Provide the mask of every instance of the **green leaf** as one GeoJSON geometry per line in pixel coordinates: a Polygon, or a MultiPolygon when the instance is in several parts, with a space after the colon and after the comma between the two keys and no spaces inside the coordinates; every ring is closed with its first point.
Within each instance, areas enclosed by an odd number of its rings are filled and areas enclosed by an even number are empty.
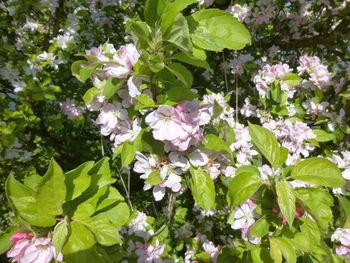
{"type": "Polygon", "coordinates": [[[240,166],[236,171],[236,175],[231,181],[228,188],[228,196],[229,206],[234,207],[240,204],[247,199],[253,194],[254,194],[259,187],[261,183],[260,174],[259,170],[254,166],[250,165],[245,166],[240,166]]]}
{"type": "Polygon", "coordinates": [[[146,108],[151,108],[156,107],[155,103],[152,98],[151,98],[146,94],[141,94],[136,97],[137,103],[135,106],[135,110],[138,110],[146,108]]]}
{"type": "Polygon", "coordinates": [[[102,94],[108,99],[112,97],[119,89],[123,87],[124,83],[124,80],[117,80],[111,77],[110,76],[103,87],[103,89],[102,94]]]}
{"type": "Polygon", "coordinates": [[[0,255],[3,254],[11,248],[12,244],[11,240],[10,239],[12,235],[16,233],[19,229],[19,228],[15,226],[12,226],[8,228],[0,234],[0,255]]]}
{"type": "Polygon", "coordinates": [[[180,102],[186,100],[191,100],[199,97],[198,96],[198,95],[187,88],[181,86],[177,87],[171,88],[165,92],[168,97],[168,101],[169,100],[173,102],[180,102]]]}
{"type": "Polygon", "coordinates": [[[270,131],[263,127],[258,125],[256,125],[249,123],[249,132],[252,139],[253,144],[257,147],[259,151],[270,163],[273,167],[277,167],[281,164],[279,162],[280,160],[280,151],[278,142],[276,138],[270,131]]]}
{"type": "Polygon", "coordinates": [[[197,0],[179,0],[171,3],[167,4],[163,10],[163,13],[161,19],[161,28],[163,33],[165,33],[169,27],[169,26],[173,24],[175,17],[183,10],[188,6],[192,4],[197,3],[197,0]]]}
{"type": "Polygon", "coordinates": [[[299,85],[302,79],[298,74],[292,73],[290,73],[281,78],[288,86],[293,87],[299,85]]]}
{"type": "Polygon", "coordinates": [[[86,200],[83,199],[79,200],[78,204],[76,208],[72,217],[73,219],[77,220],[81,220],[86,219],[93,215],[96,211],[99,203],[107,194],[109,186],[107,185],[100,188],[98,188],[97,192],[92,196],[86,200]]]}
{"type": "Polygon", "coordinates": [[[211,178],[208,173],[204,172],[201,168],[195,169],[192,166],[190,169],[191,177],[190,182],[190,186],[195,202],[203,209],[207,211],[211,209],[215,209],[216,204],[215,201],[215,188],[213,180],[211,178]]]}
{"type": "Polygon", "coordinates": [[[137,151],[142,152],[146,152],[155,154],[160,155],[164,154],[164,147],[162,142],[160,141],[154,140],[153,136],[151,131],[142,131],[140,136],[137,137],[134,142],[135,148],[137,151]]]}
{"type": "Polygon", "coordinates": [[[66,220],[63,220],[57,224],[52,234],[52,242],[56,249],[56,253],[57,253],[61,252],[64,245],[67,239],[68,235],[68,224],[66,220]]]}
{"type": "MultiPolygon", "coordinates": [[[[90,78],[91,75],[95,70],[98,64],[94,64],[90,66],[86,66],[81,68],[80,69],[78,77],[76,76],[81,82],[85,83],[85,81],[89,78],[90,78]]],[[[81,67],[81,64],[80,65],[81,67]]],[[[73,68],[73,65],[72,66],[73,68]]]]}
{"type": "Polygon", "coordinates": [[[211,150],[217,151],[219,152],[223,152],[227,154],[231,157],[232,156],[232,152],[230,148],[224,140],[217,136],[213,134],[208,134],[206,135],[205,136],[205,141],[203,144],[204,148],[211,150]]]}
{"type": "Polygon", "coordinates": [[[332,187],[342,187],[345,183],[344,179],[342,176],[340,171],[336,165],[332,162],[324,158],[314,157],[315,158],[310,158],[302,161],[296,164],[291,173],[291,177],[297,180],[321,186],[332,187]]]}
{"type": "Polygon", "coordinates": [[[282,253],[283,257],[287,263],[295,263],[296,261],[296,255],[294,247],[291,244],[289,240],[283,237],[277,237],[272,239],[276,240],[275,241],[279,249],[282,253]]]}
{"type": "Polygon", "coordinates": [[[292,188],[288,182],[284,180],[283,180],[276,182],[276,187],[277,199],[280,210],[282,214],[285,218],[289,225],[292,226],[295,216],[296,209],[295,206],[295,201],[296,201],[292,188]]]}
{"type": "Polygon", "coordinates": [[[35,173],[32,174],[24,178],[24,185],[30,188],[35,192],[37,191],[39,186],[42,181],[42,177],[39,175],[35,173]]]}
{"type": "Polygon", "coordinates": [[[130,211],[128,205],[124,202],[116,202],[113,206],[108,209],[103,209],[94,214],[93,218],[96,219],[108,219],[114,226],[115,227],[120,227],[126,224],[129,220],[130,211]]]}
{"type": "Polygon", "coordinates": [[[70,263],[93,262],[101,262],[101,258],[98,253],[96,249],[94,236],[88,228],[81,223],[74,221],[72,221],[70,225],[70,233],[68,237],[67,241],[63,248],[63,255],[65,261],[70,263]]]}
{"type": "Polygon", "coordinates": [[[269,233],[269,227],[270,225],[266,218],[266,215],[264,215],[258,220],[257,220],[251,228],[249,233],[251,236],[258,237],[262,237],[269,233]]]}
{"type": "Polygon", "coordinates": [[[91,103],[96,96],[101,93],[101,90],[97,89],[99,88],[93,87],[89,89],[85,92],[85,93],[83,97],[83,99],[86,105],[92,104],[91,103]]]}
{"type": "Polygon", "coordinates": [[[161,177],[160,176],[160,171],[158,170],[153,172],[148,176],[148,177],[145,182],[146,184],[153,185],[159,185],[162,181],[161,177]]]}
{"type": "Polygon", "coordinates": [[[93,232],[95,236],[98,243],[104,246],[110,246],[116,244],[120,244],[122,241],[120,237],[119,233],[116,227],[110,223],[108,219],[97,219],[93,217],[87,220],[84,220],[82,223],[89,228],[91,232],[93,232]]]}
{"type": "Polygon", "coordinates": [[[197,58],[192,55],[189,54],[184,52],[180,52],[172,56],[171,58],[194,66],[206,69],[210,69],[210,66],[205,59],[203,60],[197,58]]]}
{"type": "Polygon", "coordinates": [[[252,259],[254,263],[258,263],[273,262],[273,261],[270,255],[270,251],[268,247],[263,247],[255,246],[250,250],[252,259]]]}
{"type": "Polygon", "coordinates": [[[219,263],[232,263],[234,259],[237,259],[237,253],[235,249],[235,248],[224,246],[220,251],[216,262],[219,263]]]}
{"type": "Polygon", "coordinates": [[[46,173],[43,177],[36,196],[38,206],[46,213],[49,215],[59,215],[63,213],[62,206],[65,201],[66,196],[66,192],[65,177],[61,168],[52,158],[49,167],[46,173]]]}
{"type": "Polygon", "coordinates": [[[82,64],[88,62],[84,60],[79,60],[74,62],[73,62],[71,66],[71,71],[73,76],[75,76],[78,80],[83,81],[80,78],[80,72],[82,64]]]}
{"type": "Polygon", "coordinates": [[[66,197],[66,201],[72,200],[78,197],[79,196],[88,188],[91,181],[91,177],[87,174],[92,167],[94,163],[93,161],[89,161],[66,173],[65,174],[65,183],[67,188],[66,197]]]}
{"type": "Polygon", "coordinates": [[[191,52],[192,50],[192,43],[190,38],[188,26],[187,21],[183,15],[182,14],[178,14],[175,19],[173,24],[171,26],[167,31],[164,37],[164,40],[175,45],[176,46],[180,49],[187,52],[191,52]]]}
{"type": "Polygon", "coordinates": [[[167,68],[168,70],[175,75],[178,80],[186,87],[190,88],[192,85],[193,81],[193,77],[191,72],[184,66],[178,63],[174,63],[167,66],[167,68]]]}
{"type": "Polygon", "coordinates": [[[274,82],[276,83],[272,83],[270,89],[271,98],[276,102],[281,104],[282,96],[283,91],[282,91],[280,83],[277,81],[274,82]]]}
{"type": "Polygon", "coordinates": [[[251,42],[251,37],[249,32],[242,23],[241,23],[234,17],[230,14],[222,10],[216,9],[205,9],[192,14],[188,19],[189,28],[193,44],[203,49],[214,51],[221,51],[225,48],[236,50],[239,50],[243,48],[251,42]]]}
{"type": "Polygon", "coordinates": [[[116,179],[112,178],[111,177],[109,162],[109,158],[108,157],[104,157],[93,166],[90,170],[88,174],[92,176],[90,186],[92,185],[96,185],[100,188],[106,185],[110,185],[116,181],[116,179]]]}
{"type": "Polygon", "coordinates": [[[331,224],[333,217],[331,207],[333,204],[333,198],[326,190],[317,188],[298,188],[293,191],[296,197],[311,215],[318,223],[322,229],[327,229],[329,224],[331,224]]]}
{"type": "Polygon", "coordinates": [[[56,222],[55,217],[47,214],[40,209],[42,208],[38,206],[36,200],[34,196],[35,194],[29,187],[25,186],[15,179],[13,175],[10,175],[6,182],[6,194],[9,201],[11,205],[17,214],[24,220],[30,224],[35,226],[48,227],[54,225],[56,222]]]}
{"type": "Polygon", "coordinates": [[[339,206],[340,214],[339,218],[341,221],[341,225],[343,225],[345,229],[350,227],[350,202],[347,197],[344,197],[339,195],[338,197],[337,195],[339,206]]]}
{"type": "Polygon", "coordinates": [[[282,255],[281,251],[279,247],[279,245],[275,239],[276,238],[269,238],[270,248],[270,255],[274,262],[275,263],[282,263],[282,255]]]}
{"type": "Polygon", "coordinates": [[[316,140],[319,142],[326,142],[331,141],[335,138],[333,134],[327,132],[321,129],[317,129],[313,130],[313,132],[316,136],[316,140]]]}
{"type": "Polygon", "coordinates": [[[144,12],[144,16],[145,20],[150,26],[154,26],[155,24],[159,19],[163,13],[163,11],[169,3],[169,1],[167,0],[147,0],[145,4],[144,12]]]}
{"type": "Polygon", "coordinates": [[[131,31],[133,38],[134,42],[136,43],[139,48],[143,48],[145,49],[149,46],[149,42],[151,38],[151,31],[149,27],[145,22],[141,21],[135,21],[131,19],[127,21],[126,27],[127,31],[131,31]]]}
{"type": "Polygon", "coordinates": [[[123,148],[121,154],[121,165],[122,167],[126,167],[134,160],[135,156],[135,149],[133,144],[129,142],[124,142],[123,148]]]}

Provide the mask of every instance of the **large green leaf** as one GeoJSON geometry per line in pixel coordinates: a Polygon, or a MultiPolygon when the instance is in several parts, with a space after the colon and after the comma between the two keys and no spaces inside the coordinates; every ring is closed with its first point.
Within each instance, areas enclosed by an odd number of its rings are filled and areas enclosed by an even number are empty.
{"type": "Polygon", "coordinates": [[[63,248],[63,254],[65,261],[70,263],[93,262],[104,262],[101,255],[98,254],[95,244],[96,244],[94,236],[90,230],[86,226],[79,222],[72,221],[70,225],[70,233],[68,237],[67,241],[63,248]]]}
{"type": "Polygon", "coordinates": [[[173,24],[175,17],[183,10],[188,6],[192,4],[197,2],[197,0],[176,0],[178,1],[174,1],[171,3],[167,4],[163,10],[163,12],[161,20],[161,24],[162,32],[165,33],[169,27],[169,26],[173,24]]]}
{"type": "Polygon", "coordinates": [[[259,151],[270,163],[273,167],[278,167],[280,164],[279,159],[280,161],[280,150],[278,142],[276,138],[270,131],[265,128],[261,126],[252,124],[250,122],[249,127],[249,132],[252,139],[253,144],[257,147],[259,151]]]}
{"type": "Polygon", "coordinates": [[[236,50],[239,50],[243,48],[251,42],[251,37],[249,32],[242,23],[241,23],[234,17],[230,14],[222,10],[216,9],[204,9],[193,14],[192,16],[188,17],[188,21],[191,37],[194,44],[203,49],[215,51],[221,51],[225,48],[236,50]]]}
{"type": "Polygon", "coordinates": [[[260,172],[255,166],[250,165],[248,166],[240,166],[236,171],[236,176],[231,180],[228,188],[227,197],[230,206],[235,207],[240,204],[251,196],[257,190],[261,183],[260,172]]]}
{"type": "Polygon", "coordinates": [[[66,201],[72,200],[81,195],[89,186],[91,179],[92,178],[88,175],[88,171],[90,170],[94,163],[93,161],[89,161],[66,173],[65,174],[65,183],[67,188],[66,197],[66,201]]]}
{"type": "Polygon", "coordinates": [[[319,224],[322,229],[327,229],[329,224],[331,224],[333,217],[331,207],[333,204],[333,199],[331,195],[326,190],[317,188],[298,188],[293,191],[296,197],[302,204],[311,215],[319,224]]]}
{"type": "Polygon", "coordinates": [[[20,217],[24,220],[30,224],[35,226],[48,227],[54,225],[56,221],[54,216],[49,215],[42,211],[41,207],[39,207],[34,196],[35,194],[30,188],[22,184],[15,179],[13,175],[10,175],[6,182],[6,194],[9,201],[15,211],[18,215],[20,217]]]}
{"type": "Polygon", "coordinates": [[[289,225],[292,226],[295,216],[296,209],[295,207],[295,203],[296,199],[293,193],[292,187],[290,185],[287,181],[283,180],[276,182],[276,187],[277,199],[280,210],[282,214],[285,218],[289,225]]]}
{"type": "Polygon", "coordinates": [[[108,157],[104,157],[99,161],[90,169],[89,173],[92,177],[90,186],[92,184],[96,184],[100,187],[102,187],[106,185],[110,185],[116,181],[116,179],[113,179],[111,176],[109,163],[109,159],[108,157]]]}
{"type": "Polygon", "coordinates": [[[60,166],[52,159],[48,169],[46,173],[43,177],[41,184],[40,183],[36,197],[38,206],[46,213],[49,215],[59,215],[63,213],[62,206],[65,201],[66,195],[66,191],[65,178],[62,170],[60,166]]]}
{"type": "Polygon", "coordinates": [[[332,162],[328,160],[323,158],[316,157],[314,158],[310,158],[302,161],[296,164],[291,173],[291,176],[295,179],[309,183],[321,186],[332,187],[341,187],[344,185],[345,181],[341,174],[341,173],[337,166],[332,162]]]}
{"type": "Polygon", "coordinates": [[[198,205],[203,209],[207,211],[211,209],[215,209],[216,204],[215,201],[215,188],[213,180],[211,178],[208,173],[203,171],[201,168],[195,169],[191,167],[190,169],[191,177],[190,182],[190,186],[192,193],[194,199],[197,205],[198,205]]]}
{"type": "Polygon", "coordinates": [[[36,173],[34,173],[24,178],[23,184],[28,187],[32,189],[35,193],[37,191],[39,186],[42,181],[42,176],[41,176],[36,173]]]}
{"type": "Polygon", "coordinates": [[[107,193],[109,186],[104,186],[100,188],[99,187],[96,193],[88,199],[86,200],[78,200],[80,201],[76,208],[74,212],[73,219],[77,219],[82,220],[88,218],[93,215],[96,211],[99,203],[107,194],[107,193]]]}
{"type": "Polygon", "coordinates": [[[178,48],[187,52],[191,52],[192,50],[192,43],[190,38],[188,26],[187,21],[183,15],[182,14],[178,14],[175,19],[173,24],[169,28],[166,33],[164,37],[164,40],[177,46],[178,48]]]}
{"type": "Polygon", "coordinates": [[[120,227],[124,225],[129,221],[130,211],[128,205],[124,202],[117,202],[116,204],[112,205],[105,209],[98,211],[97,212],[93,217],[96,219],[108,219],[114,226],[115,227],[120,227]]]}
{"type": "Polygon", "coordinates": [[[112,187],[109,187],[103,196],[103,198],[98,201],[96,208],[96,212],[100,211],[108,207],[111,208],[111,206],[115,206],[116,204],[120,202],[124,202],[124,197],[120,194],[118,190],[112,187]]]}
{"type": "Polygon", "coordinates": [[[104,246],[109,246],[123,242],[122,241],[118,231],[116,227],[110,223],[108,219],[101,219],[91,218],[86,220],[82,221],[83,224],[89,228],[91,232],[93,232],[95,236],[98,243],[104,246]]]}

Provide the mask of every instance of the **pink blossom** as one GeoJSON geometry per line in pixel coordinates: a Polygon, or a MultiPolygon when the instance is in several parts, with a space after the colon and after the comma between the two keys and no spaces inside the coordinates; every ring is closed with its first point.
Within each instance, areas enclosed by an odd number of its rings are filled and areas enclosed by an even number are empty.
{"type": "Polygon", "coordinates": [[[123,106],[119,103],[115,103],[113,104],[107,103],[109,104],[104,105],[96,121],[97,124],[101,125],[101,134],[106,136],[112,133],[117,127],[120,121],[129,119],[128,118],[128,114],[126,110],[121,107],[123,106]]]}
{"type": "Polygon", "coordinates": [[[72,120],[83,114],[84,110],[82,107],[77,107],[74,100],[67,98],[64,102],[60,103],[62,113],[66,115],[68,118],[68,119],[72,120]]]}
{"type": "Polygon", "coordinates": [[[166,151],[183,151],[187,150],[191,142],[198,140],[203,140],[203,136],[198,127],[207,121],[203,117],[202,110],[197,101],[192,101],[179,103],[176,107],[161,105],[157,110],[152,112],[146,116],[146,123],[153,129],[152,133],[154,138],[161,141],[164,141],[166,151]]]}
{"type": "Polygon", "coordinates": [[[144,243],[136,242],[136,250],[135,252],[138,257],[137,263],[142,263],[146,262],[150,263],[154,262],[155,263],[160,263],[164,261],[161,259],[161,255],[164,251],[165,247],[165,245],[160,245],[158,238],[157,240],[156,238],[154,246],[153,244],[148,243],[144,243]]]}
{"type": "Polygon", "coordinates": [[[211,259],[213,263],[216,263],[217,261],[217,259],[221,249],[221,247],[220,245],[216,246],[215,245],[212,241],[207,241],[205,242],[204,242],[202,246],[203,246],[204,251],[210,254],[211,259]]]}
{"type": "Polygon", "coordinates": [[[33,237],[32,235],[25,232],[19,232],[21,231],[17,232],[11,236],[11,239],[10,237],[12,243],[15,244],[25,239],[31,240],[33,237]]]}
{"type": "Polygon", "coordinates": [[[235,17],[242,22],[250,15],[250,7],[246,4],[242,5],[236,4],[234,5],[229,7],[227,11],[233,15],[235,17]]]}
{"type": "Polygon", "coordinates": [[[253,225],[255,221],[254,216],[255,218],[255,211],[256,207],[257,207],[255,203],[249,199],[248,199],[234,210],[234,221],[232,225],[230,226],[234,229],[246,229],[253,225]]]}
{"type": "Polygon", "coordinates": [[[256,245],[256,244],[260,243],[261,239],[260,237],[255,237],[250,235],[250,232],[251,226],[247,228],[242,228],[241,231],[241,238],[246,241],[249,241],[251,243],[256,245]]]}
{"type": "Polygon", "coordinates": [[[133,67],[137,62],[140,56],[134,44],[128,44],[120,47],[121,61],[122,59],[123,64],[125,64],[127,68],[131,71],[133,67]]]}
{"type": "Polygon", "coordinates": [[[299,65],[297,68],[299,74],[301,75],[305,73],[305,72],[309,74],[310,75],[310,79],[314,84],[315,85],[321,88],[324,88],[330,85],[332,77],[332,75],[328,70],[327,66],[323,64],[319,58],[315,56],[310,56],[304,55],[299,58],[299,65]]]}
{"type": "Polygon", "coordinates": [[[51,242],[51,240],[49,237],[43,238],[32,238],[32,236],[28,234],[22,233],[16,233],[11,239],[17,241],[11,249],[7,254],[8,257],[12,258],[12,262],[27,263],[50,263],[54,258],[58,261],[62,261],[63,257],[60,252],[57,256],[55,248],[51,242]]]}

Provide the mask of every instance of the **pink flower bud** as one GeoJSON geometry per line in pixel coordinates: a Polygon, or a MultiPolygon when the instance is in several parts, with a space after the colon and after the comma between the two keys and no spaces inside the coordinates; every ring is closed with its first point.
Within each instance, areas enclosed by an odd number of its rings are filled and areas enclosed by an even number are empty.
{"type": "Polygon", "coordinates": [[[17,242],[21,241],[25,239],[27,239],[31,240],[33,237],[32,235],[25,232],[19,232],[21,231],[17,232],[13,235],[11,237],[11,242],[14,244],[19,243],[17,242]]]}

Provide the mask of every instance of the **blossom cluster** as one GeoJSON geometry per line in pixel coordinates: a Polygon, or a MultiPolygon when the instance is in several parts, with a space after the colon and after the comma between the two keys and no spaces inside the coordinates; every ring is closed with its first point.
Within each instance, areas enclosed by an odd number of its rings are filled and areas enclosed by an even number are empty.
{"type": "Polygon", "coordinates": [[[35,238],[32,235],[25,232],[16,232],[11,238],[12,244],[13,244],[12,248],[8,251],[7,256],[12,259],[12,262],[25,263],[34,263],[38,262],[43,263],[49,263],[53,260],[60,262],[64,259],[61,253],[57,253],[55,248],[51,242],[51,240],[49,237],[35,238]]]}

